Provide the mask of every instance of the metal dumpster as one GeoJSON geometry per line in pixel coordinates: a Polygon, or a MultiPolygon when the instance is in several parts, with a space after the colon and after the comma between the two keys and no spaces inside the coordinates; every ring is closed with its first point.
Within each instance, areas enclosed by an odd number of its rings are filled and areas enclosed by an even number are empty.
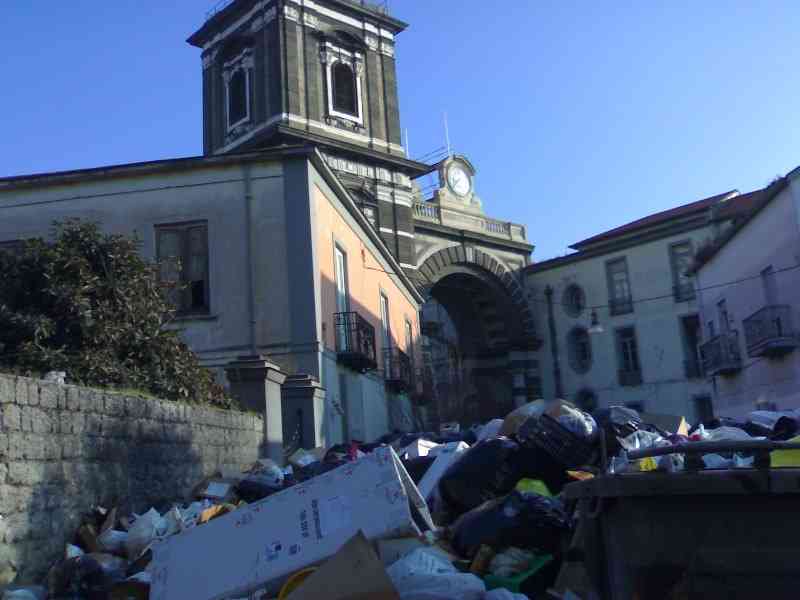
{"type": "Polygon", "coordinates": [[[696,443],[629,453],[632,459],[678,452],[686,455],[686,471],[671,474],[658,472],[605,475],[565,486],[564,493],[567,500],[577,502],[582,535],[582,558],[590,579],[603,599],[677,599],[800,598],[800,468],[770,469],[768,451],[800,448],[798,444],[766,442],[741,442],[722,444],[696,443]],[[752,469],[701,470],[703,453],[732,450],[755,452],[757,467],[752,469]]]}

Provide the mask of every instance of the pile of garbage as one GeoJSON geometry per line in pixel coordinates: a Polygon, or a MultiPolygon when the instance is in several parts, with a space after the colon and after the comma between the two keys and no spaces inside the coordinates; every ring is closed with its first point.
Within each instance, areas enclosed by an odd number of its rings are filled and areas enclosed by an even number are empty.
{"type": "MultiPolygon", "coordinates": [[[[406,600],[507,600],[578,597],[561,575],[579,515],[561,494],[566,484],[608,474],[614,476],[656,471],[675,473],[685,468],[683,455],[677,452],[641,459],[629,458],[634,451],[707,441],[800,440],[800,411],[779,413],[755,412],[744,422],[721,419],[691,428],[684,418],[644,414],[618,405],[589,414],[566,401],[537,401],[520,407],[505,417],[464,431],[450,423],[438,432],[394,433],[368,444],[355,441],[328,448],[296,450],[284,468],[265,458],[238,473],[220,471],[196,485],[190,502],[176,503],[163,513],[153,508],[141,514],[122,514],[119,509],[95,507],[87,513],[63,557],[51,568],[45,587],[8,589],[2,600],[87,599],[273,599],[309,600],[369,597],[406,600]]],[[[750,468],[754,461],[747,451],[702,455],[706,468],[750,468]]],[[[777,462],[796,459],[777,455],[777,462]]]]}

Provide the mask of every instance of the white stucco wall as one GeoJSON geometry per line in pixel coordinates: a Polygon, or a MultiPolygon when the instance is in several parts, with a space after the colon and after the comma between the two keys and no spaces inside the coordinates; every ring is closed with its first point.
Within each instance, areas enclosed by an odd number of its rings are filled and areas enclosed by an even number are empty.
{"type": "Polygon", "coordinates": [[[670,258],[670,245],[690,239],[695,250],[710,234],[709,228],[702,228],[558,266],[551,269],[530,273],[527,278],[529,301],[535,305],[544,343],[539,352],[544,396],[554,398],[556,391],[545,288],[552,285],[559,360],[565,398],[572,400],[582,388],[591,389],[597,395],[599,407],[617,404],[641,403],[647,412],[681,414],[692,420],[695,415],[693,396],[709,392],[708,383],[701,379],[686,380],[684,369],[685,354],[679,317],[698,313],[697,301],[676,302],[672,296],[673,280],[670,258]],[[641,386],[625,387],[618,384],[619,362],[616,349],[615,330],[627,326],[635,326],[643,380],[641,386]],[[635,312],[611,317],[608,307],[609,297],[605,262],[626,256],[635,312]],[[575,325],[591,326],[591,306],[596,306],[600,324],[605,328],[603,333],[590,335],[593,359],[590,371],[579,375],[572,368],[568,359],[567,336],[575,325]],[[588,308],[577,318],[569,316],[562,305],[564,290],[574,282],[584,289],[588,308]],[[661,296],[666,298],[643,302],[642,300],[661,296]]]}
{"type": "MultiPolygon", "coordinates": [[[[208,221],[210,315],[179,320],[184,338],[207,366],[221,366],[247,351],[249,338],[249,321],[247,301],[244,168],[241,164],[97,180],[82,179],[79,183],[0,191],[0,241],[49,235],[53,221],[74,218],[98,221],[105,232],[127,234],[136,233],[142,241],[142,255],[153,260],[156,251],[155,230],[156,225],[199,220],[208,221]]],[[[255,289],[258,327],[256,336],[258,345],[284,344],[289,341],[288,320],[273,318],[276,313],[286,313],[290,304],[287,289],[286,249],[287,239],[284,206],[283,166],[280,161],[249,165],[254,201],[253,219],[259,233],[256,237],[255,270],[257,274],[255,289]]]]}
{"type": "Polygon", "coordinates": [[[796,350],[780,359],[752,358],[747,353],[742,321],[766,305],[765,292],[760,273],[770,265],[776,272],[775,279],[778,303],[790,305],[796,329],[800,321],[800,269],[791,269],[800,263],[800,227],[798,223],[798,208],[800,204],[799,182],[797,177],[782,191],[729,241],[697,274],[704,329],[704,340],[709,339],[707,322],[714,320],[716,332],[720,330],[717,303],[724,299],[728,310],[730,329],[739,332],[739,344],[742,357],[742,370],[735,374],[715,377],[714,401],[716,413],[725,416],[742,416],[753,410],[757,401],[775,402],[779,409],[800,408],[800,351],[796,350]],[[724,285],[730,282],[745,279],[739,283],[724,285]]]}

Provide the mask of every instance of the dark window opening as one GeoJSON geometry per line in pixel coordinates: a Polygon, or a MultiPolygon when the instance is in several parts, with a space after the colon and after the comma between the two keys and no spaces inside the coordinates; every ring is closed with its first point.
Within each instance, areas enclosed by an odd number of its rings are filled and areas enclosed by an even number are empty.
{"type": "Polygon", "coordinates": [[[640,369],[637,344],[633,328],[625,328],[618,331],[618,336],[620,347],[620,354],[622,361],[622,366],[625,371],[639,371],[640,369]]]}
{"type": "Polygon", "coordinates": [[[352,68],[345,63],[337,62],[332,68],[333,106],[334,111],[358,117],[359,113],[357,102],[357,91],[356,76],[352,68]]]}
{"type": "Polygon", "coordinates": [[[178,314],[189,314],[208,313],[209,307],[207,224],[199,224],[162,226],[157,228],[157,256],[159,264],[160,280],[166,289],[168,298],[178,314]]]}
{"type": "Polygon", "coordinates": [[[231,76],[228,85],[228,127],[232,126],[247,118],[248,114],[247,73],[245,69],[239,68],[234,71],[231,76]]]}
{"type": "Polygon", "coordinates": [[[572,330],[569,335],[568,342],[568,348],[570,364],[572,368],[575,372],[580,374],[585,373],[591,368],[592,358],[591,341],[588,333],[585,328],[579,327],[572,330]]]}
{"type": "Polygon", "coordinates": [[[564,310],[569,316],[576,317],[580,316],[585,307],[585,295],[583,290],[578,284],[570,284],[566,289],[564,293],[563,300],[564,310]]]}
{"type": "Polygon", "coordinates": [[[576,394],[576,403],[578,407],[587,412],[592,412],[598,408],[598,401],[596,393],[592,390],[585,387],[576,394]]]}
{"type": "Polygon", "coordinates": [[[710,396],[706,395],[694,396],[696,420],[699,423],[708,423],[714,419],[714,413],[712,400],[710,396]]]}

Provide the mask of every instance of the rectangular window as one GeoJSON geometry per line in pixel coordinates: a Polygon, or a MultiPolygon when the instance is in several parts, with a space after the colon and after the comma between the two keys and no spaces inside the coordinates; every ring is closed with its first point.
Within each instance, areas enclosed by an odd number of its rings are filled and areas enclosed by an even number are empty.
{"type": "Polygon", "coordinates": [[[710,396],[706,395],[700,395],[693,398],[695,410],[695,421],[698,423],[708,423],[714,419],[714,413],[712,400],[710,396]]]}
{"type": "Polygon", "coordinates": [[[382,352],[384,364],[384,373],[391,373],[391,333],[389,317],[389,310],[388,299],[385,294],[381,293],[380,298],[381,334],[382,332],[382,352]]]}
{"type": "Polygon", "coordinates": [[[337,312],[342,313],[349,312],[349,297],[347,267],[347,256],[337,244],[334,251],[335,255],[336,303],[337,312]]]}
{"type": "Polygon", "coordinates": [[[619,368],[620,372],[619,374],[620,384],[626,386],[640,385],[642,382],[641,370],[635,331],[633,327],[620,328],[616,333],[619,368]]]}
{"type": "Polygon", "coordinates": [[[156,226],[157,259],[159,263],[160,280],[168,286],[168,296],[178,314],[208,314],[210,306],[208,263],[208,234],[207,223],[195,223],[156,226]]]}
{"type": "Polygon", "coordinates": [[[627,263],[626,258],[620,258],[606,263],[609,294],[609,299],[610,311],[612,315],[619,315],[633,312],[633,308],[627,263]]]}
{"type": "Polygon", "coordinates": [[[224,69],[226,119],[228,131],[250,120],[251,90],[251,74],[254,66],[252,50],[248,49],[238,56],[225,64],[224,69]]]}
{"type": "Polygon", "coordinates": [[[405,321],[405,334],[406,348],[406,352],[409,356],[413,356],[413,327],[410,321],[407,318],[405,321]]]}
{"type": "Polygon", "coordinates": [[[671,245],[670,248],[670,256],[673,279],[675,302],[681,302],[690,300],[695,297],[694,287],[691,278],[687,275],[687,271],[691,266],[693,253],[691,243],[687,241],[671,245]]]}
{"type": "Polygon", "coordinates": [[[680,324],[683,343],[684,347],[685,365],[685,375],[689,379],[702,377],[702,370],[698,347],[700,343],[701,327],[698,315],[688,315],[680,318],[680,324]]]}

